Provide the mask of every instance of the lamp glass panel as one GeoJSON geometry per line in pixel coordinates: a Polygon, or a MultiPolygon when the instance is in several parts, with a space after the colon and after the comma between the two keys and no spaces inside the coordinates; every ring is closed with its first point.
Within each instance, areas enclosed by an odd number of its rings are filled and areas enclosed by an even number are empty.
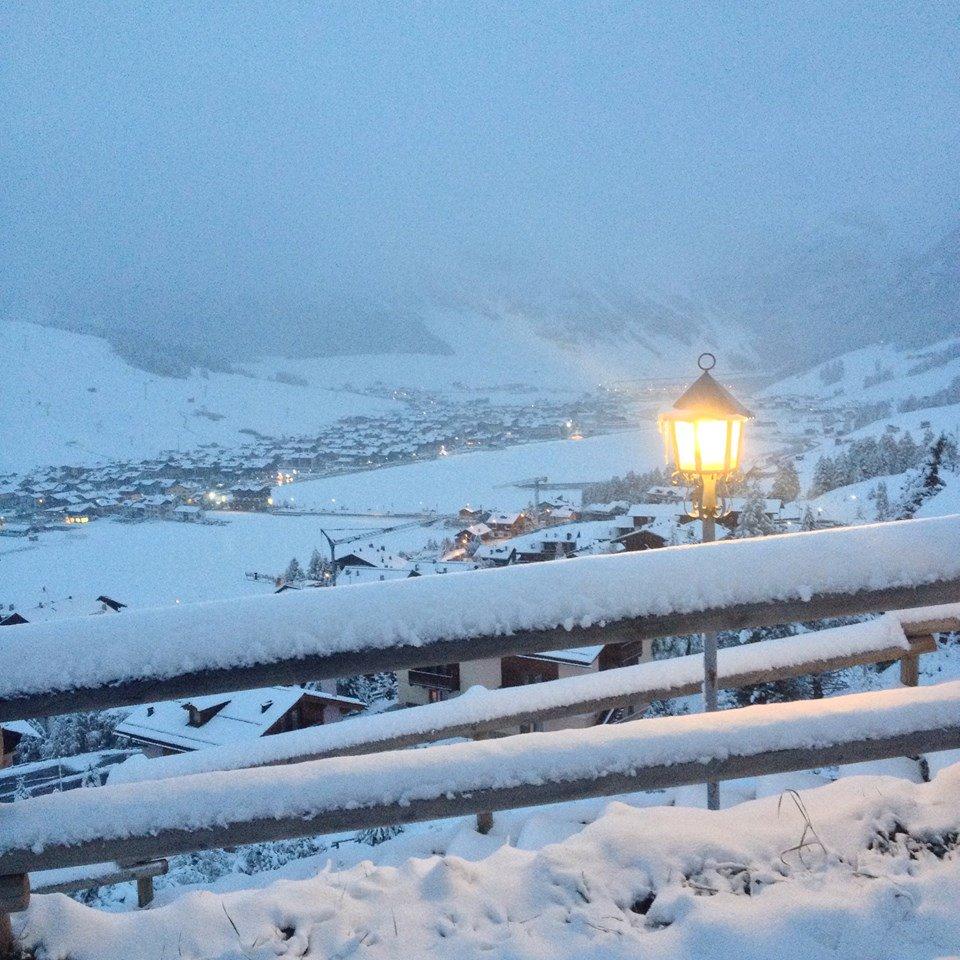
{"type": "Polygon", "coordinates": [[[742,429],[743,425],[741,421],[730,421],[731,436],[730,445],[730,458],[728,466],[729,470],[734,471],[738,468],[741,454],[742,434],[742,429]]]}
{"type": "Polygon", "coordinates": [[[670,420],[670,427],[673,432],[675,449],[676,469],[684,473],[693,473],[697,472],[696,447],[696,434],[694,421],[670,420]]]}
{"type": "Polygon", "coordinates": [[[696,421],[696,442],[699,448],[700,459],[699,472],[706,473],[723,473],[727,471],[727,433],[729,421],[718,419],[701,419],[696,421]]]}

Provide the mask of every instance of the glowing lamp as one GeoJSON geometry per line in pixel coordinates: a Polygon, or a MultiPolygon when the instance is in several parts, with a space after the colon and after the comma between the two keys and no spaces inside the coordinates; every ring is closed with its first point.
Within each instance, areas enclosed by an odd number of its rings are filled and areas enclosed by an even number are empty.
{"type": "Polygon", "coordinates": [[[671,410],[660,415],[659,424],[665,442],[667,457],[679,474],[691,478],[707,476],[717,479],[736,473],[741,458],[744,422],[752,418],[753,414],[715,380],[709,372],[715,363],[715,358],[709,354],[703,354],[698,362],[703,373],[674,404],[671,410]]]}

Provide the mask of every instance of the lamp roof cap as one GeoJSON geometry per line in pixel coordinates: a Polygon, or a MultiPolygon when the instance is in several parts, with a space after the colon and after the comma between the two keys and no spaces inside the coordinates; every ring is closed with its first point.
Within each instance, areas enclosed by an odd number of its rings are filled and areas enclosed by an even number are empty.
{"type": "Polygon", "coordinates": [[[691,414],[723,418],[728,417],[737,417],[747,419],[753,419],[753,413],[735,398],[728,390],[715,380],[707,369],[677,400],[673,405],[674,417],[678,414],[691,414]]]}

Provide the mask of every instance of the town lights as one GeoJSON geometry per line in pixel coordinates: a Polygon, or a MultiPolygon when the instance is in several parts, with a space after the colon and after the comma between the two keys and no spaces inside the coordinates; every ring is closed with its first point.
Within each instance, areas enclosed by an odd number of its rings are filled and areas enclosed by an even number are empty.
{"type": "MultiPolygon", "coordinates": [[[[694,513],[702,522],[702,541],[709,542],[715,540],[715,521],[718,514],[717,483],[732,476],[739,468],[742,456],[744,424],[754,415],[713,378],[710,372],[717,361],[712,354],[704,353],[697,360],[702,374],[658,420],[664,438],[667,458],[672,463],[677,479],[694,487],[694,513]]],[[[703,637],[704,659],[704,675],[703,690],[705,711],[717,710],[717,633],[705,633],[703,637]]],[[[719,810],[719,785],[711,782],[708,786],[708,809],[719,810]]]]}

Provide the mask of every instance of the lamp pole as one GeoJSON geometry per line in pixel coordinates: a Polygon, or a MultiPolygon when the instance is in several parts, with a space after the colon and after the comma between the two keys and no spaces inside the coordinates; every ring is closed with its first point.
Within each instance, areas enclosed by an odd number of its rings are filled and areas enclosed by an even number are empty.
{"type": "MultiPolygon", "coordinates": [[[[702,542],[708,543],[716,540],[717,481],[731,477],[738,468],[741,454],[743,424],[754,416],[710,375],[717,359],[711,353],[704,353],[697,359],[702,375],[674,403],[672,409],[661,414],[658,421],[666,442],[668,460],[674,463],[676,480],[699,486],[696,503],[702,527],[702,542]]],[[[702,633],[704,656],[703,700],[705,712],[717,711],[717,632],[702,633]]],[[[707,793],[708,809],[719,810],[719,784],[709,783],[707,793]]]]}
{"type": "MultiPolygon", "coordinates": [[[[706,632],[702,635],[703,641],[704,665],[703,694],[705,712],[714,712],[718,709],[717,694],[717,632],[706,632]]],[[[715,519],[717,507],[716,478],[713,474],[702,474],[701,509],[702,543],[715,542],[715,519]]],[[[718,782],[707,782],[707,805],[709,810],[720,810],[719,786],[718,782]]]]}

